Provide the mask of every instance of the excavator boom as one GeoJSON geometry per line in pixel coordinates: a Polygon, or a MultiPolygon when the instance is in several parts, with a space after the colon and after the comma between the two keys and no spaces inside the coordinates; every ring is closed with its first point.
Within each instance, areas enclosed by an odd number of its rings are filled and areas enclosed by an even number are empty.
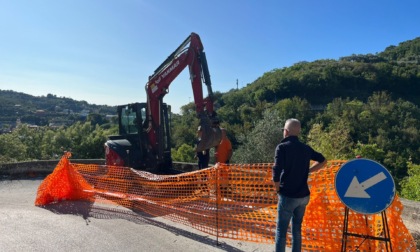
{"type": "Polygon", "coordinates": [[[211,129],[211,120],[215,117],[215,113],[213,105],[214,99],[208,67],[204,49],[199,36],[195,33],[192,33],[155,71],[153,75],[149,77],[149,81],[146,85],[146,89],[148,100],[148,107],[149,125],[148,129],[149,139],[153,149],[159,150],[159,136],[157,131],[161,125],[159,113],[160,113],[160,105],[164,96],[169,92],[169,86],[178,75],[187,67],[189,67],[190,76],[197,116],[200,118],[200,124],[204,130],[201,143],[198,147],[197,151],[208,149],[217,145],[221,139],[221,134],[220,129],[211,129]],[[208,97],[203,97],[203,82],[207,87],[208,97]]]}

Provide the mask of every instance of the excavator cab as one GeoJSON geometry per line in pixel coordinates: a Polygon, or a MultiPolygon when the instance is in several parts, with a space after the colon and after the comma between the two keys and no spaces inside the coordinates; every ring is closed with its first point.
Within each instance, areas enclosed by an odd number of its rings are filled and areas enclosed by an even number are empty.
{"type": "Polygon", "coordinates": [[[161,155],[153,152],[148,139],[147,131],[147,127],[149,123],[146,115],[147,103],[134,103],[132,104],[117,106],[119,130],[119,135],[110,136],[105,144],[106,162],[107,165],[125,166],[141,170],[149,171],[154,173],[171,174],[179,172],[172,169],[171,146],[169,130],[170,122],[170,106],[166,104],[162,104],[162,125],[157,129],[160,140],[159,151],[161,155]]]}

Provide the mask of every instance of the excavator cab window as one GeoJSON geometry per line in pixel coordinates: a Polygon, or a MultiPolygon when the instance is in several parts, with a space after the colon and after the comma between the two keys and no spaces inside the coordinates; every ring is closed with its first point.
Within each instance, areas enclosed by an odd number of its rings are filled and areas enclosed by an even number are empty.
{"type": "Polygon", "coordinates": [[[146,107],[142,107],[140,108],[141,122],[141,126],[143,127],[147,127],[146,116],[146,107]]]}
{"type": "Polygon", "coordinates": [[[137,134],[138,132],[138,120],[136,111],[130,106],[124,106],[126,107],[122,108],[121,115],[120,120],[121,118],[121,130],[126,134],[137,134]]]}

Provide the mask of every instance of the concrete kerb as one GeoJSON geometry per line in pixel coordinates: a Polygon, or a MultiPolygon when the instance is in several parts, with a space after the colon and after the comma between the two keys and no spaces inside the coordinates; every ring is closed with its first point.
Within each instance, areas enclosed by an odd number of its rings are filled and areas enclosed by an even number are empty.
{"type": "Polygon", "coordinates": [[[420,202],[400,198],[401,201],[404,207],[403,212],[404,219],[414,221],[412,222],[419,223],[420,221],[420,202]]]}
{"type": "MultiPolygon", "coordinates": [[[[37,161],[29,161],[12,163],[8,163],[0,164],[0,179],[5,179],[28,178],[39,177],[46,176],[52,172],[57,165],[60,160],[39,160],[37,161]]],[[[197,164],[179,162],[175,162],[173,165],[175,169],[180,170],[186,172],[192,171],[198,169],[197,164]]],[[[94,164],[105,165],[105,159],[70,159],[70,162],[74,163],[87,164],[94,164]]]]}
{"type": "MultiPolygon", "coordinates": [[[[31,161],[11,163],[0,164],[0,178],[3,179],[32,178],[46,176],[51,173],[58,164],[59,160],[44,160],[40,161],[31,161]]],[[[71,162],[75,163],[92,164],[105,164],[105,159],[72,159],[71,162]]]]}

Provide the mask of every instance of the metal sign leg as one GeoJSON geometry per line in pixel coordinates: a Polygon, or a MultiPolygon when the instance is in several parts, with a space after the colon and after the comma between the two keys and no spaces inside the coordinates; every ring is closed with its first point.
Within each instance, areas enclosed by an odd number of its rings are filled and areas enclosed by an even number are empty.
{"type": "MultiPolygon", "coordinates": [[[[382,237],[372,236],[368,234],[360,234],[348,232],[349,212],[349,208],[345,207],[344,219],[343,226],[343,230],[342,241],[341,252],[345,252],[347,248],[347,241],[349,237],[350,236],[364,238],[362,242],[362,243],[357,246],[355,251],[359,251],[360,246],[367,240],[376,240],[380,241],[385,242],[385,248],[387,252],[392,252],[392,247],[389,228],[385,211],[382,211],[381,213],[383,229],[382,232],[382,237]]],[[[366,225],[368,225],[367,220],[368,216],[365,216],[366,220],[366,225]]],[[[372,249],[370,245],[369,247],[369,251],[372,249]]]]}

